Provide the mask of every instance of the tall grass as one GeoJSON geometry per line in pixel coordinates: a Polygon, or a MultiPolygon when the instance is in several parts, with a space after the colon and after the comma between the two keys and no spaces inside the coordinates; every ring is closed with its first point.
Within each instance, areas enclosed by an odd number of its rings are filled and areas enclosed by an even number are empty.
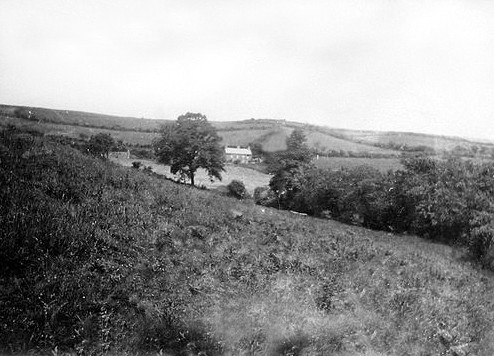
{"type": "Polygon", "coordinates": [[[492,355],[492,330],[494,326],[492,277],[482,274],[466,262],[455,259],[429,243],[414,238],[391,235],[260,207],[156,178],[139,171],[121,167],[85,156],[75,150],[11,130],[3,133],[0,148],[0,291],[0,352],[93,354],[153,354],[262,355],[437,355],[462,345],[474,353],[492,355]]]}

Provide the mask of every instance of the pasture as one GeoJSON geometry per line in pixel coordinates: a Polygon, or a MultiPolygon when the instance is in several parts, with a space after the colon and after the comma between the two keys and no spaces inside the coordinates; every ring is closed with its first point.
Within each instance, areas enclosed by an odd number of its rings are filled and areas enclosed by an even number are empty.
{"type": "MultiPolygon", "coordinates": [[[[257,142],[263,145],[264,150],[271,152],[285,149],[285,140],[294,128],[303,128],[306,132],[308,145],[319,150],[329,150],[376,154],[391,156],[399,155],[400,151],[376,147],[376,145],[388,145],[427,146],[439,151],[444,150],[449,151],[458,146],[462,147],[473,152],[491,152],[494,147],[494,142],[442,136],[402,132],[386,132],[351,130],[309,125],[281,120],[261,119],[252,119],[240,121],[231,121],[219,122],[209,117],[210,122],[218,129],[224,145],[247,145],[253,142],[257,142]]],[[[100,132],[110,133],[116,140],[122,140],[126,143],[137,145],[150,145],[153,138],[157,136],[156,132],[163,123],[170,122],[170,117],[165,120],[125,117],[75,111],[5,105],[0,105],[0,125],[4,126],[10,123],[17,125],[35,128],[48,133],[76,137],[80,134],[89,135],[100,132]],[[18,110],[35,112],[35,116],[28,120],[20,117],[16,117],[18,110]]]]}
{"type": "Polygon", "coordinates": [[[224,130],[218,131],[218,135],[222,138],[222,144],[226,146],[229,145],[238,146],[247,146],[254,142],[259,142],[263,140],[259,138],[261,138],[268,134],[271,131],[268,129],[251,129],[247,130],[224,130]]]}
{"type": "Polygon", "coordinates": [[[469,149],[474,146],[480,147],[484,146],[489,148],[493,147],[493,142],[492,142],[456,137],[433,135],[407,132],[389,132],[367,131],[342,130],[334,129],[334,132],[349,140],[366,144],[375,145],[386,145],[390,144],[401,145],[406,145],[410,147],[417,146],[427,146],[432,148],[437,151],[449,151],[459,146],[469,149]]]}
{"type": "Polygon", "coordinates": [[[334,150],[339,151],[341,150],[349,152],[364,153],[388,155],[394,156],[398,155],[397,151],[375,147],[368,144],[357,142],[336,137],[324,132],[314,131],[307,131],[306,134],[308,147],[314,147],[324,151],[329,150],[334,150]]]}
{"type": "MultiPolygon", "coordinates": [[[[195,182],[198,187],[203,186],[209,189],[218,189],[222,190],[233,180],[238,180],[243,182],[248,192],[252,195],[256,187],[263,186],[267,186],[271,177],[270,175],[262,173],[256,170],[243,167],[232,164],[227,164],[225,167],[225,172],[222,172],[222,181],[215,180],[211,181],[204,169],[199,169],[196,173],[195,182]]],[[[170,173],[170,166],[159,164],[153,161],[129,158],[131,159],[111,157],[110,160],[125,167],[131,167],[133,161],[140,161],[146,167],[151,166],[153,172],[178,181],[180,177],[170,173]]]]}
{"type": "Polygon", "coordinates": [[[329,157],[319,156],[319,159],[316,159],[313,161],[316,167],[320,168],[325,169],[337,170],[343,168],[354,168],[363,165],[368,165],[373,167],[384,173],[388,172],[390,170],[397,170],[402,168],[399,158],[362,158],[340,157],[329,157]]]}

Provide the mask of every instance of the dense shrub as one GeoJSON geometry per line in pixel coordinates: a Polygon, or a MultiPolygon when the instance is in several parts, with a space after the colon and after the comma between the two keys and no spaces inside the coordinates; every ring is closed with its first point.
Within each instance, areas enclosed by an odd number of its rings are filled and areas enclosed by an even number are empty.
{"type": "Polygon", "coordinates": [[[441,161],[426,157],[416,157],[403,160],[404,170],[383,174],[374,168],[365,166],[334,171],[318,169],[298,169],[284,170],[273,178],[270,184],[275,196],[277,187],[283,186],[282,194],[277,194],[280,201],[279,208],[294,210],[316,216],[330,217],[344,222],[358,224],[375,229],[402,232],[410,232],[430,239],[467,245],[478,259],[483,259],[493,246],[493,224],[490,217],[494,211],[494,164],[475,164],[471,162],[452,159],[441,161]]]}
{"type": "Polygon", "coordinates": [[[149,148],[133,148],[129,151],[131,151],[131,155],[137,158],[141,159],[145,159],[150,160],[155,158],[153,149],[149,148]]]}
{"type": "Polygon", "coordinates": [[[256,187],[254,191],[254,195],[253,197],[256,204],[265,206],[270,207],[278,207],[277,198],[276,196],[269,187],[265,186],[263,187],[256,187]]]}
{"type": "Polygon", "coordinates": [[[115,144],[115,141],[110,134],[98,133],[98,134],[91,136],[87,144],[87,151],[91,154],[97,157],[104,158],[108,159],[110,150],[114,148],[115,144]]]}
{"type": "Polygon", "coordinates": [[[238,180],[233,180],[228,184],[227,188],[228,188],[229,195],[239,199],[243,199],[247,197],[248,193],[245,187],[244,183],[238,180]]]}

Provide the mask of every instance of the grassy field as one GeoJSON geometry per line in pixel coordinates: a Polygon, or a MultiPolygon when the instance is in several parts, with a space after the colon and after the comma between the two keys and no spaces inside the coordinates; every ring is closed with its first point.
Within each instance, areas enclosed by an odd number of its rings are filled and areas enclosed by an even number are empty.
{"type": "Polygon", "coordinates": [[[85,134],[86,138],[99,133],[104,133],[109,134],[113,137],[115,141],[122,140],[124,143],[134,145],[151,145],[154,139],[159,137],[158,133],[143,132],[137,131],[125,131],[78,126],[53,124],[49,123],[43,125],[45,131],[47,135],[58,135],[78,138],[85,134]]]}
{"type": "MultiPolygon", "coordinates": [[[[399,156],[400,151],[375,146],[394,144],[397,148],[402,145],[413,146],[427,146],[440,151],[444,150],[449,151],[459,146],[470,152],[483,152],[484,156],[489,156],[494,146],[494,142],[478,142],[461,138],[411,133],[366,131],[335,129],[280,120],[254,119],[239,121],[215,122],[214,118],[210,118],[212,124],[218,129],[224,145],[239,145],[244,146],[254,142],[260,143],[267,152],[279,151],[285,149],[285,140],[294,128],[303,128],[306,132],[308,145],[319,150],[329,150],[390,156],[399,156]]],[[[124,117],[65,110],[57,110],[41,108],[0,105],[0,127],[12,123],[18,125],[35,127],[48,133],[76,137],[81,134],[91,135],[97,132],[108,132],[116,139],[130,144],[149,145],[156,136],[156,132],[162,124],[169,121],[164,120],[124,117]],[[15,118],[19,110],[25,113],[31,111],[33,116],[28,119],[15,118]]]]}
{"type": "Polygon", "coordinates": [[[319,168],[328,169],[332,169],[332,170],[344,168],[352,168],[363,165],[369,165],[375,168],[384,173],[390,170],[397,170],[403,168],[400,162],[400,158],[360,158],[338,157],[326,157],[320,156],[319,159],[314,160],[314,164],[319,168]]]}
{"type": "Polygon", "coordinates": [[[218,135],[222,138],[222,145],[247,146],[254,142],[259,142],[259,139],[271,132],[271,129],[248,129],[246,130],[224,130],[218,131],[218,135]]]}
{"type": "MultiPolygon", "coordinates": [[[[473,146],[493,148],[494,142],[469,140],[457,137],[451,137],[411,133],[366,131],[339,129],[315,126],[281,120],[254,119],[239,121],[215,122],[213,118],[209,118],[217,129],[225,132],[220,134],[224,139],[225,144],[244,145],[252,142],[268,132],[277,132],[273,135],[266,136],[267,140],[262,142],[268,152],[284,149],[284,140],[283,136],[287,136],[293,128],[301,128],[307,131],[309,144],[313,147],[358,152],[372,152],[386,154],[392,154],[396,151],[377,148],[371,145],[395,143],[399,145],[418,146],[424,145],[439,150],[450,150],[457,146],[469,148],[473,146]],[[260,135],[255,135],[250,132],[256,132],[260,135]]],[[[0,114],[2,122],[11,117],[15,117],[17,109],[34,112],[33,122],[37,122],[41,125],[51,123],[72,126],[84,126],[96,128],[114,130],[119,136],[134,143],[147,144],[147,137],[132,134],[124,135],[121,131],[156,131],[165,120],[125,117],[75,111],[5,105],[0,105],[0,114]]],[[[68,130],[61,128],[60,130],[67,134],[78,133],[77,129],[68,130]]]]}
{"type": "Polygon", "coordinates": [[[21,107],[5,105],[0,105],[0,115],[10,117],[15,116],[16,109],[20,108],[24,110],[32,112],[32,120],[35,122],[61,124],[75,126],[88,126],[120,130],[118,129],[133,130],[154,130],[158,129],[163,120],[146,119],[142,118],[126,117],[100,114],[67,110],[59,110],[43,108],[29,107],[21,107]]]}
{"type": "MultiPolygon", "coordinates": [[[[279,127],[268,128],[260,130],[254,129],[245,129],[225,130],[219,131],[219,135],[223,138],[224,145],[247,145],[253,142],[260,143],[265,151],[270,152],[286,150],[286,140],[292,132],[294,128],[290,126],[277,126],[279,127]]],[[[358,143],[353,141],[341,139],[322,132],[310,130],[306,131],[307,143],[310,147],[320,150],[334,150],[339,151],[341,150],[349,152],[377,154],[395,156],[399,154],[397,151],[375,147],[371,145],[358,143]]]]}
{"type": "Polygon", "coordinates": [[[111,135],[116,141],[121,139],[124,143],[134,145],[150,145],[155,138],[159,137],[158,133],[135,131],[107,129],[103,128],[51,123],[42,123],[2,116],[0,116],[0,127],[5,127],[10,124],[20,127],[37,130],[42,132],[46,135],[56,135],[68,137],[79,138],[83,135],[84,136],[89,137],[98,133],[106,133],[111,135]]]}
{"type": "MultiPolygon", "coordinates": [[[[24,127],[39,130],[48,135],[58,135],[78,138],[84,135],[87,137],[101,132],[110,134],[116,140],[121,140],[125,143],[135,145],[150,145],[155,138],[159,137],[159,133],[125,130],[111,129],[73,125],[62,123],[40,122],[2,116],[0,125],[5,127],[9,124],[13,124],[24,127]]],[[[217,132],[222,139],[222,145],[235,145],[246,146],[253,142],[260,143],[267,152],[277,151],[286,149],[285,141],[292,131],[292,127],[272,127],[259,125],[264,129],[256,129],[255,125],[251,124],[237,127],[233,130],[223,129],[217,132]]],[[[326,149],[350,151],[358,153],[365,153],[389,155],[397,155],[396,151],[389,150],[375,147],[337,138],[326,134],[311,131],[307,133],[307,141],[310,147],[321,149],[326,149]]]]}
{"type": "MultiPolygon", "coordinates": [[[[248,192],[252,195],[256,187],[263,186],[267,186],[271,177],[270,175],[262,173],[256,170],[230,164],[225,165],[225,172],[222,172],[222,181],[215,180],[211,181],[204,169],[198,169],[195,180],[197,186],[204,186],[209,189],[218,189],[222,190],[233,180],[238,180],[243,182],[248,192]]],[[[152,171],[171,179],[178,180],[180,177],[170,173],[170,166],[159,164],[153,161],[137,159],[115,158],[110,157],[112,161],[120,165],[127,167],[131,167],[133,161],[140,161],[145,167],[152,166],[152,171]]]]}
{"type": "Polygon", "coordinates": [[[469,355],[489,356],[494,354],[494,277],[472,264],[462,250],[426,241],[413,236],[389,234],[271,209],[160,179],[143,172],[88,157],[74,150],[20,134],[0,141],[0,220],[0,303],[0,353],[138,355],[243,355],[469,355]]]}
{"type": "Polygon", "coordinates": [[[371,144],[384,144],[384,145],[392,143],[400,145],[415,146],[426,146],[434,148],[436,150],[451,150],[457,146],[462,146],[468,148],[475,145],[480,146],[493,147],[493,142],[469,140],[462,138],[414,133],[394,132],[361,131],[347,130],[342,130],[334,129],[333,131],[343,137],[353,141],[371,144]]]}
{"type": "Polygon", "coordinates": [[[328,133],[320,132],[308,131],[307,136],[307,142],[310,147],[319,147],[325,150],[341,150],[355,152],[359,152],[376,153],[388,155],[397,155],[396,151],[375,147],[367,144],[363,144],[348,140],[341,139],[327,134],[328,133]]]}

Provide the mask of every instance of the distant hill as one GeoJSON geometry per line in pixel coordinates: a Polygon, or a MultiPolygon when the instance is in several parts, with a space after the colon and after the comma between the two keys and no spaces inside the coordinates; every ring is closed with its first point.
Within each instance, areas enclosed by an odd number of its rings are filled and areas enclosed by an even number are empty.
{"type": "Polygon", "coordinates": [[[330,129],[332,134],[344,139],[371,145],[396,149],[403,146],[412,147],[416,147],[425,146],[430,147],[436,150],[445,150],[450,151],[458,147],[469,149],[475,146],[480,147],[494,147],[494,142],[486,140],[474,140],[458,137],[426,134],[407,132],[393,132],[365,131],[338,129],[330,129]]]}
{"type": "Polygon", "coordinates": [[[47,124],[47,123],[98,128],[102,128],[116,130],[121,130],[142,131],[153,132],[158,130],[160,125],[167,121],[163,120],[147,119],[141,118],[116,116],[85,112],[32,107],[0,105],[0,116],[15,117],[30,121],[37,122],[40,124],[47,124]]]}
{"type": "MultiPolygon", "coordinates": [[[[370,155],[374,157],[397,157],[404,151],[453,151],[462,156],[484,155],[489,157],[494,151],[494,143],[477,141],[454,137],[398,132],[361,131],[332,128],[273,119],[248,119],[250,120],[223,122],[211,122],[217,129],[225,145],[239,145],[243,146],[255,143],[260,144],[265,151],[270,152],[286,149],[285,140],[295,128],[302,128],[306,133],[309,146],[324,154],[330,155],[355,156],[370,155]]],[[[117,140],[121,140],[127,144],[147,146],[159,135],[159,126],[171,120],[162,120],[116,116],[76,111],[6,105],[0,105],[0,126],[11,124],[33,127],[50,135],[61,135],[71,137],[86,137],[99,132],[108,132],[117,140]]]]}

